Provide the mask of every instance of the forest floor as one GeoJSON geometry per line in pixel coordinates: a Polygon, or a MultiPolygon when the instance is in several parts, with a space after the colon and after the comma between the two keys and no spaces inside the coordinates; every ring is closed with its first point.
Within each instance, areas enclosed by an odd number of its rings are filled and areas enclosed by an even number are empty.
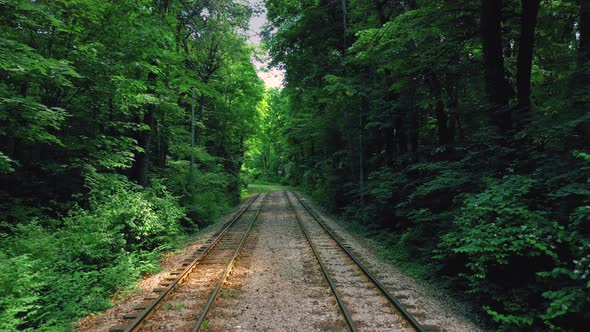
{"type": "MultiPolygon", "coordinates": [[[[345,331],[345,325],[339,313],[337,304],[319,269],[310,248],[306,245],[300,228],[283,191],[274,191],[266,186],[249,189],[255,191],[269,192],[269,197],[219,297],[208,315],[207,328],[211,331],[345,331]]],[[[357,233],[351,233],[335,219],[324,213],[309,200],[302,199],[314,207],[335,232],[345,239],[354,251],[385,285],[395,285],[395,293],[399,294],[401,288],[406,303],[420,308],[429,324],[437,325],[448,331],[481,331],[486,330],[468,317],[474,317],[467,306],[452,298],[435,286],[430,285],[406,275],[389,262],[385,261],[374,249],[373,243],[357,233]]],[[[100,314],[86,317],[79,322],[77,328],[82,331],[106,331],[112,326],[121,325],[123,315],[132,311],[134,305],[160,283],[170,271],[177,267],[197,249],[224,222],[218,222],[201,232],[190,245],[179,251],[166,256],[162,263],[162,272],[150,276],[138,283],[138,292],[119,300],[116,306],[100,314]]],[[[398,328],[363,328],[368,331],[398,331],[398,328]]],[[[224,217],[221,221],[230,220],[236,211],[224,217]]]]}

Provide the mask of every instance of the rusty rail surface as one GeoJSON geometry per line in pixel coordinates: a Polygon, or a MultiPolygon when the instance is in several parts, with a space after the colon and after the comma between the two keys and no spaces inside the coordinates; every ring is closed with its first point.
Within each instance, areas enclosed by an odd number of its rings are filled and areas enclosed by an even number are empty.
{"type": "Polygon", "coordinates": [[[260,194],[256,194],[231,220],[224,225],[222,230],[215,233],[215,238],[206,242],[206,246],[204,250],[201,248],[202,252],[193,260],[184,264],[186,268],[179,268],[177,271],[170,274],[178,276],[166,283],[166,287],[162,289],[156,289],[155,292],[160,294],[154,298],[148,298],[152,301],[146,306],[139,306],[135,308],[142,312],[125,315],[130,319],[132,319],[131,323],[123,327],[117,326],[110,329],[111,332],[132,332],[139,331],[142,326],[148,319],[159,307],[167,296],[172,293],[173,289],[186,279],[197,266],[220,241],[228,231],[242,216],[252,205],[259,198],[260,194]]]}
{"type": "Polygon", "coordinates": [[[190,332],[195,332],[199,331],[202,326],[206,316],[213,303],[217,297],[229,273],[233,267],[235,261],[248,237],[251,230],[261,211],[268,196],[267,194],[263,199],[260,205],[255,214],[252,218],[247,229],[241,239],[239,243],[219,280],[216,285],[214,289],[211,293],[206,304],[201,311],[194,326],[190,332]]]}
{"type": "MultiPolygon", "coordinates": [[[[349,248],[342,244],[337,235],[322,221],[320,216],[305,203],[297,193],[290,191],[297,200],[312,217],[337,244],[356,264],[371,281],[381,292],[387,299],[390,303],[417,332],[429,332],[430,329],[427,329],[421,325],[405,307],[401,302],[394,297],[378,279],[374,274],[370,272],[366,266],[353,254],[349,248]]],[[[290,198],[288,203],[291,204],[290,198]]],[[[297,217],[298,221],[299,217],[297,217]]]]}
{"type": "Polygon", "coordinates": [[[293,212],[298,223],[303,233],[305,238],[310,246],[323,274],[329,284],[330,288],[336,299],[339,307],[344,316],[350,331],[355,332],[359,331],[347,308],[331,277],[326,268],[323,261],[320,257],[317,251],[316,247],[311,240],[306,229],[304,228],[303,224],[296,211],[289,196],[285,190],[284,194],[288,202],[290,207],[293,212]]]}

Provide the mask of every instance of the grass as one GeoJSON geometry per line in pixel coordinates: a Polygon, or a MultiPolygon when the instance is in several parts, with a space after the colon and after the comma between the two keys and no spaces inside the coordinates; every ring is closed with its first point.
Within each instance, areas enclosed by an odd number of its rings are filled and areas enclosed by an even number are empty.
{"type": "Polygon", "coordinates": [[[210,331],[209,328],[209,323],[211,323],[207,320],[205,320],[201,323],[201,327],[204,332],[208,332],[210,331]]]}
{"type": "Polygon", "coordinates": [[[164,309],[169,310],[181,310],[184,308],[184,304],[180,302],[174,301],[170,303],[166,303],[164,306],[164,309]]]}
{"type": "Polygon", "coordinates": [[[266,193],[274,191],[291,189],[290,187],[277,184],[265,184],[253,183],[248,185],[248,192],[249,194],[258,193],[266,193]]]}
{"type": "Polygon", "coordinates": [[[235,290],[229,289],[222,289],[220,292],[220,296],[223,298],[233,297],[232,298],[237,296],[237,292],[235,290]]]}

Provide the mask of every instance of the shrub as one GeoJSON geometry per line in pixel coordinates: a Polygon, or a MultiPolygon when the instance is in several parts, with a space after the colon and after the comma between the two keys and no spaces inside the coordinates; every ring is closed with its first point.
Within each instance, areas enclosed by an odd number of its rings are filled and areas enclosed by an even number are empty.
{"type": "MultiPolygon", "coordinates": [[[[548,299],[555,298],[555,294],[546,292],[542,271],[551,270],[560,263],[560,249],[570,236],[563,226],[552,220],[547,212],[529,207],[532,203],[528,195],[537,183],[533,179],[523,176],[512,175],[499,179],[487,179],[487,188],[479,193],[465,195],[461,209],[453,221],[454,225],[453,229],[443,237],[438,249],[438,257],[450,266],[465,266],[463,270],[456,271],[467,283],[468,292],[477,295],[493,319],[505,327],[525,328],[540,324],[540,316],[548,299]]],[[[571,296],[568,290],[562,290],[571,296]]]]}
{"type": "Polygon", "coordinates": [[[172,248],[179,233],[179,220],[185,217],[184,211],[166,188],[157,182],[145,189],[127,181],[122,175],[89,173],[87,183],[89,190],[88,209],[77,208],[61,221],[52,223],[62,225],[53,230],[33,222],[12,227],[10,236],[4,234],[0,246],[0,317],[0,330],[30,329],[57,330],[71,329],[69,323],[82,316],[108,308],[111,304],[110,298],[114,292],[130,286],[141,274],[157,271],[159,255],[163,250],[172,248]]]}

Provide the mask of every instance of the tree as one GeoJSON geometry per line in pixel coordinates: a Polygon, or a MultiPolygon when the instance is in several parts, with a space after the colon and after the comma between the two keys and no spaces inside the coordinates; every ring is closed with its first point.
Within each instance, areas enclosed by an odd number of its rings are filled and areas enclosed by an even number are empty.
{"type": "Polygon", "coordinates": [[[531,107],[530,92],[531,86],[531,73],[535,35],[535,30],[540,1],[536,0],[522,0],[521,27],[517,65],[516,83],[517,89],[517,107],[521,121],[529,122],[531,107]]]}
{"type": "Polygon", "coordinates": [[[588,85],[582,80],[586,65],[586,1],[347,1],[347,48],[341,48],[341,7],[334,4],[267,0],[268,16],[271,22],[266,41],[276,65],[286,69],[286,85],[280,97],[287,102],[269,104],[267,113],[282,112],[281,149],[274,150],[262,133],[259,153],[252,151],[245,166],[256,175],[256,167],[266,170],[277,160],[284,176],[276,180],[302,186],[330,209],[375,230],[378,242],[386,237],[400,260],[429,267],[419,270],[433,279],[446,278],[457,291],[471,293],[471,302],[481,308],[503,330],[578,330],[587,325],[589,301],[585,258],[588,230],[581,227],[581,214],[590,198],[587,183],[590,173],[587,163],[590,119],[586,107],[588,85]]]}
{"type": "Polygon", "coordinates": [[[504,131],[511,129],[512,123],[511,112],[508,106],[510,90],[505,75],[502,39],[502,28],[501,24],[502,16],[502,1],[486,0],[482,0],[482,4],[480,13],[480,22],[484,65],[486,93],[490,105],[488,109],[492,122],[501,130],[504,131]]]}

